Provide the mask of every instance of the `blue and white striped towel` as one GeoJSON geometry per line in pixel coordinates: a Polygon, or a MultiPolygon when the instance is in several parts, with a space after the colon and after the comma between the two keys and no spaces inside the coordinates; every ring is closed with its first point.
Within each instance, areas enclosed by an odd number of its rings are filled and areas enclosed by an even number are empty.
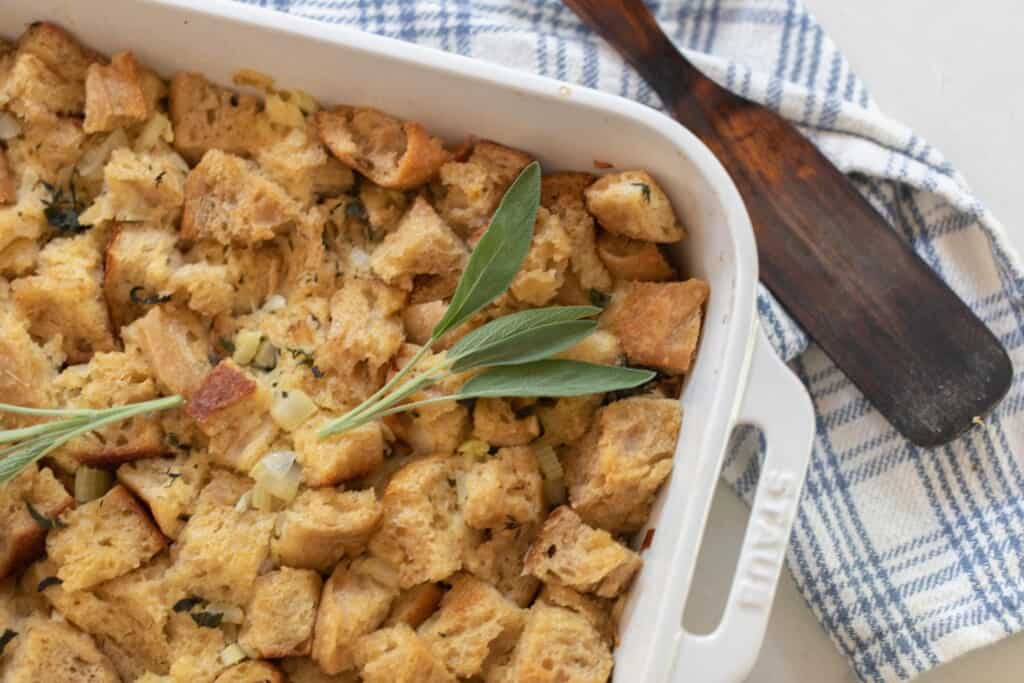
{"type": "MultiPolygon", "coordinates": [[[[904,681],[960,654],[1024,629],[1024,468],[1017,458],[1024,454],[1024,272],[994,217],[977,201],[959,175],[932,146],[881,112],[839,51],[798,0],[662,0],[654,4],[659,22],[701,69],[727,87],[774,108],[793,121],[844,171],[851,174],[869,200],[979,315],[1009,348],[1017,371],[1010,394],[986,422],[946,448],[919,449],[900,437],[762,289],[758,307],[772,342],[808,386],[818,412],[815,452],[789,553],[789,564],[801,592],[835,643],[864,681],[904,681]]],[[[592,34],[557,0],[243,0],[507,65],[604,90],[659,107],[655,95],[615,53],[592,34]]],[[[759,471],[759,437],[750,431],[739,442],[726,463],[725,476],[744,497],[752,498],[759,471]]]]}

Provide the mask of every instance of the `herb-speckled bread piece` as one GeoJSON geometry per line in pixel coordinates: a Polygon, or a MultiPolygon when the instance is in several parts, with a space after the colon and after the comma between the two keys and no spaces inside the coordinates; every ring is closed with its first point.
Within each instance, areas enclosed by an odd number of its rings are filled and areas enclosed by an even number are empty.
{"type": "Polygon", "coordinates": [[[359,668],[363,683],[454,683],[456,679],[434,655],[424,640],[405,624],[382,629],[360,639],[355,647],[355,661],[359,668]]]}
{"type": "Polygon", "coordinates": [[[55,477],[49,468],[39,468],[35,465],[30,465],[11,481],[0,487],[0,580],[33,560],[43,552],[47,530],[31,516],[27,506],[31,504],[37,513],[48,519],[55,519],[74,504],[74,500],[55,477]]]}
{"type": "Polygon", "coordinates": [[[676,242],[684,238],[686,233],[677,220],[673,207],[662,189],[646,171],[633,170],[609,174],[597,180],[585,190],[586,205],[591,214],[595,216],[602,227],[610,232],[645,241],[664,243],[676,242]]]}
{"type": "Polygon", "coordinates": [[[466,496],[462,506],[464,518],[468,526],[478,529],[510,528],[540,522],[544,511],[543,484],[537,460],[532,448],[525,446],[501,448],[494,456],[473,464],[465,475],[465,486],[466,496]]]}
{"type": "Polygon", "coordinates": [[[511,662],[500,680],[506,683],[605,683],[611,674],[613,663],[610,647],[585,617],[572,610],[538,601],[529,611],[523,633],[517,645],[511,662]]]}
{"type": "Polygon", "coordinates": [[[460,274],[468,258],[468,251],[462,239],[452,231],[425,199],[420,195],[398,223],[396,228],[384,237],[383,241],[375,248],[371,257],[371,267],[376,275],[389,284],[412,290],[414,278],[432,275],[460,274]]]}
{"type": "Polygon", "coordinates": [[[96,646],[92,638],[69,624],[49,620],[43,617],[32,617],[21,625],[22,630],[14,641],[14,650],[9,656],[5,655],[4,679],[6,683],[120,683],[120,677],[111,662],[96,646]]]}
{"type": "Polygon", "coordinates": [[[350,557],[360,554],[382,517],[382,507],[373,489],[354,491],[344,491],[338,488],[327,487],[302,491],[290,505],[279,514],[271,551],[280,565],[329,572],[347,553],[350,557]]]}
{"type": "Polygon", "coordinates": [[[310,654],[315,620],[323,581],[315,571],[284,567],[256,578],[252,596],[245,610],[246,617],[239,635],[239,642],[245,650],[255,652],[262,658],[279,658],[289,656],[302,656],[310,654]]]}

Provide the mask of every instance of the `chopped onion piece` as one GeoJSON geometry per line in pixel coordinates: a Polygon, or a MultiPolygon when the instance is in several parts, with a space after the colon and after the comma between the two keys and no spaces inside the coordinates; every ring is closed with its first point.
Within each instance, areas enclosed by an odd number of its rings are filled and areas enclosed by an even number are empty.
{"type": "Polygon", "coordinates": [[[0,112],[0,140],[8,140],[20,135],[22,130],[21,125],[17,118],[13,115],[7,112],[0,112]]]}
{"type": "Polygon", "coordinates": [[[282,295],[274,294],[267,298],[262,308],[264,312],[274,312],[282,309],[287,306],[287,301],[282,295]]]}
{"type": "Polygon", "coordinates": [[[234,345],[235,349],[232,358],[234,362],[240,365],[247,365],[253,360],[259,349],[262,336],[259,331],[243,329],[237,332],[234,339],[234,345]]]}
{"type": "Polygon", "coordinates": [[[113,486],[113,475],[108,471],[82,465],[76,470],[75,475],[74,489],[76,502],[80,504],[95,500],[103,496],[113,486]]]}
{"type": "Polygon", "coordinates": [[[553,448],[544,445],[536,450],[536,454],[543,478],[543,488],[546,501],[553,506],[566,502],[566,487],[564,479],[564,469],[553,448]]]}
{"type": "Polygon", "coordinates": [[[247,653],[237,643],[233,643],[222,650],[219,657],[221,664],[225,666],[232,666],[248,658],[247,653]]]}
{"type": "Polygon", "coordinates": [[[274,84],[274,78],[264,73],[248,68],[243,68],[234,73],[232,80],[234,84],[238,86],[247,86],[266,91],[272,91],[274,84]]]}
{"type": "Polygon", "coordinates": [[[267,340],[262,340],[255,355],[251,361],[252,365],[264,370],[271,370],[276,367],[277,359],[277,348],[267,340]]]}
{"type": "Polygon", "coordinates": [[[286,100],[294,104],[305,114],[312,114],[319,111],[320,107],[318,102],[308,93],[304,91],[296,89],[282,91],[281,94],[286,100]]]}
{"type": "Polygon", "coordinates": [[[236,503],[234,508],[236,512],[242,513],[251,508],[252,491],[248,491],[242,495],[236,503]]]}
{"type": "Polygon", "coordinates": [[[112,151],[129,146],[129,141],[123,129],[119,128],[113,131],[99,144],[86,150],[81,157],[76,166],[78,174],[87,179],[98,179],[102,177],[102,172],[112,151]]]}
{"type": "Polygon", "coordinates": [[[279,95],[275,93],[268,93],[265,98],[265,110],[270,120],[274,123],[293,128],[301,128],[305,126],[305,119],[301,109],[296,104],[286,101],[279,95]]]}
{"type": "Polygon", "coordinates": [[[264,510],[273,509],[273,501],[268,502],[263,499],[265,494],[289,504],[297,496],[302,477],[300,467],[295,463],[296,454],[292,451],[275,451],[263,457],[253,468],[250,475],[256,482],[253,492],[253,505],[259,509],[264,510]]]}
{"type": "Polygon", "coordinates": [[[264,512],[273,512],[275,508],[275,501],[274,497],[266,487],[258,483],[252,490],[251,506],[255,509],[264,512]]]}
{"type": "Polygon", "coordinates": [[[484,441],[477,439],[473,439],[463,442],[457,449],[465,460],[467,465],[471,465],[486,460],[490,452],[490,445],[484,441]]]}
{"type": "Polygon", "coordinates": [[[289,389],[278,394],[275,398],[270,410],[270,414],[273,420],[284,430],[290,432],[297,429],[317,412],[317,406],[303,391],[295,389],[289,389]]]}
{"type": "Polygon", "coordinates": [[[150,150],[157,146],[157,143],[161,140],[168,143],[172,143],[174,139],[173,129],[170,121],[162,112],[156,112],[144,123],[135,141],[135,150],[142,152],[150,150]]]}

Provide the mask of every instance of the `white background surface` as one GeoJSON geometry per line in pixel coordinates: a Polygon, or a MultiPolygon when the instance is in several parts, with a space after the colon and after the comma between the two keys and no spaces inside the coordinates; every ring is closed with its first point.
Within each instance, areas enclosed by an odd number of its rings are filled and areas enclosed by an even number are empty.
{"type": "MultiPolygon", "coordinates": [[[[804,0],[851,62],[884,112],[908,124],[939,149],[965,175],[976,193],[1004,224],[1018,250],[1024,250],[1024,106],[1024,58],[1019,54],[1024,37],[1024,4],[1017,0],[855,0],[804,0]]],[[[754,683],[849,683],[857,680],[800,597],[787,570],[776,601],[768,637],[750,681],[754,683]]],[[[747,508],[724,486],[720,485],[709,531],[715,549],[700,568],[694,585],[702,589],[688,607],[687,624],[714,628],[717,618],[722,585],[727,583],[735,565],[735,555],[746,521],[747,508]]],[[[1020,683],[1024,678],[1024,634],[974,652],[918,678],[919,683],[1020,683]]]]}

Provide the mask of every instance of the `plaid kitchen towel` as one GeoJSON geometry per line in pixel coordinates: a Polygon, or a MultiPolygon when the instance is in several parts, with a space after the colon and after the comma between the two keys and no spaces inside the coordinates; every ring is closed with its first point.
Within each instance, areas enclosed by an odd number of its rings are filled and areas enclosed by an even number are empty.
{"type": "MultiPolygon", "coordinates": [[[[1024,628],[1024,468],[1016,457],[1024,452],[1024,274],[997,221],[973,196],[964,181],[931,145],[882,113],[836,47],[798,0],[664,0],[652,4],[661,24],[702,70],[730,89],[772,107],[796,123],[854,181],[871,202],[998,335],[1011,352],[1016,373],[1010,394],[991,416],[953,444],[931,450],[918,448],[900,437],[762,289],[759,304],[763,324],[774,345],[808,386],[818,412],[815,452],[789,552],[789,564],[800,591],[837,646],[864,681],[904,681],[966,651],[986,645],[1024,628]]],[[[348,25],[601,89],[659,107],[655,95],[619,57],[555,0],[247,0],[314,19],[348,25]]],[[[760,463],[760,437],[750,429],[739,436],[725,466],[725,476],[748,501],[756,487],[760,463]]]]}

